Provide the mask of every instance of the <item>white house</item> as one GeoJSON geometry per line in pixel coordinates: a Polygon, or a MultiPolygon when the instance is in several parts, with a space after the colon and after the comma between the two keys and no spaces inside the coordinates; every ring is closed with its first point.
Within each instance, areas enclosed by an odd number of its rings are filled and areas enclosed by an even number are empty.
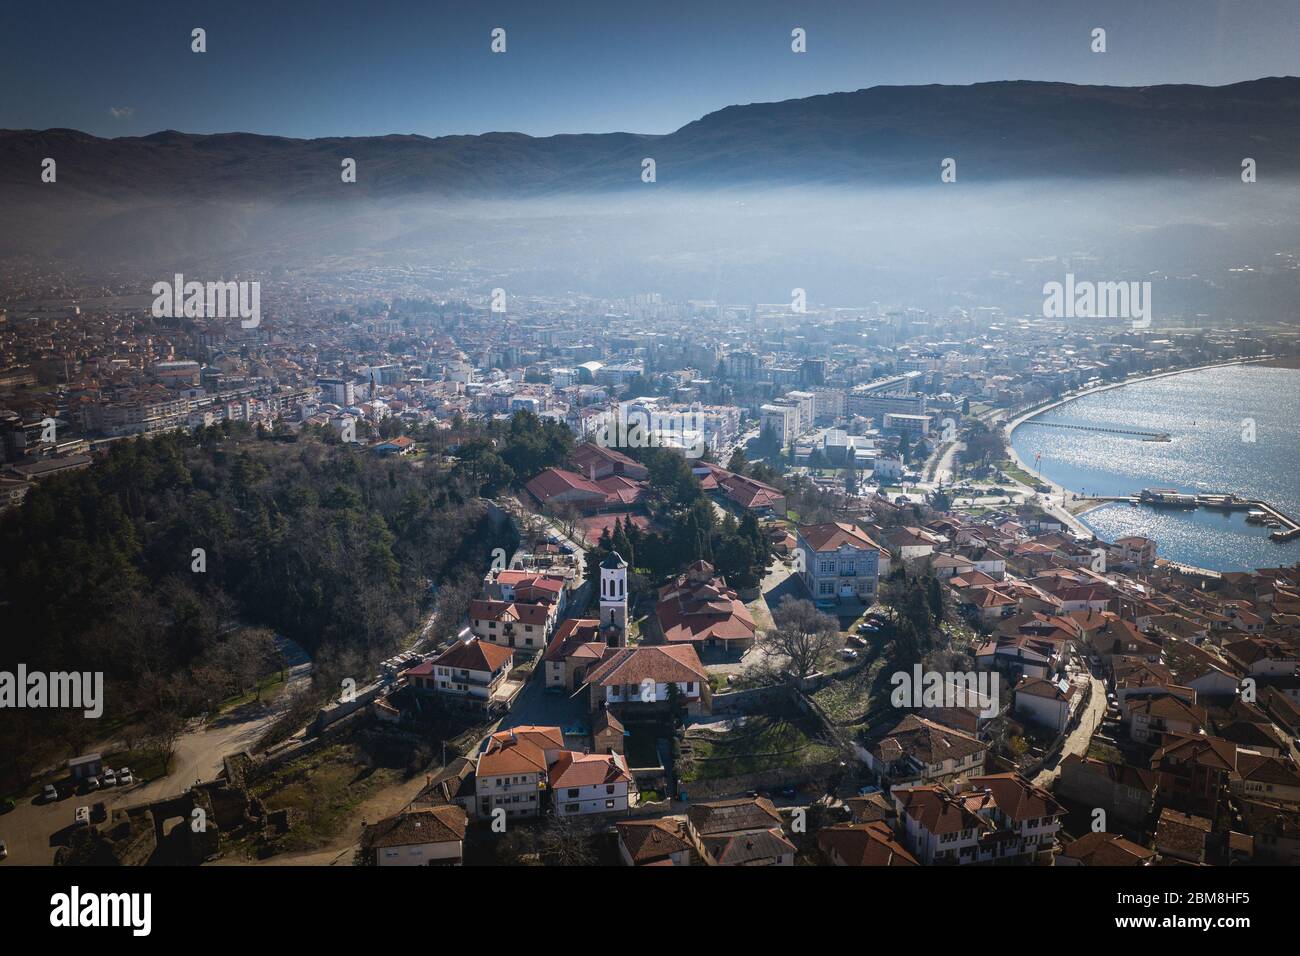
{"type": "Polygon", "coordinates": [[[818,525],[800,525],[796,527],[797,568],[814,598],[819,601],[857,600],[868,602],[874,600],[879,577],[888,573],[889,553],[855,525],[843,522],[832,522],[818,525]]]}
{"type": "Polygon", "coordinates": [[[512,649],[474,638],[466,642],[458,641],[441,655],[406,671],[407,681],[416,691],[435,695],[490,709],[494,706],[508,706],[523,685],[507,680],[513,661],[512,649]]]}
{"type": "Polygon", "coordinates": [[[1014,690],[1014,712],[1016,716],[1058,732],[1064,730],[1068,723],[1076,688],[1067,680],[1052,681],[1047,679],[1025,676],[1014,690]]]}
{"type": "Polygon", "coordinates": [[[362,847],[373,854],[375,865],[383,866],[461,865],[464,835],[467,827],[467,815],[462,808],[453,804],[411,809],[366,826],[362,838],[362,847]]]}
{"type": "Polygon", "coordinates": [[[1039,854],[1053,851],[1064,811],[1046,791],[1029,783],[1013,772],[972,778],[967,789],[955,794],[938,785],[895,789],[891,792],[903,830],[903,842],[917,859],[926,865],[1010,862],[1028,862],[1039,854]]]}
{"type": "Polygon", "coordinates": [[[623,812],[636,805],[636,789],[625,758],[622,754],[581,754],[570,751],[563,751],[549,769],[549,779],[557,815],[564,817],[581,815],[623,812]]]}
{"type": "Polygon", "coordinates": [[[520,726],[492,734],[478,759],[475,782],[478,816],[484,819],[491,818],[497,809],[504,809],[506,817],[535,817],[540,811],[540,796],[546,785],[548,768],[564,749],[562,732],[559,727],[520,726]]]}
{"type": "Polygon", "coordinates": [[[602,660],[586,672],[585,683],[590,688],[592,712],[599,711],[603,707],[619,712],[650,711],[663,708],[670,699],[669,685],[676,685],[679,698],[691,714],[708,713],[711,707],[708,675],[693,647],[688,644],[676,645],[644,645],[627,648],[608,647],[605,651],[602,660]]]}
{"type": "Polygon", "coordinates": [[[473,600],[468,615],[472,632],[481,639],[501,646],[526,650],[544,650],[557,615],[557,606],[552,604],[532,604],[493,600],[473,600]]]}

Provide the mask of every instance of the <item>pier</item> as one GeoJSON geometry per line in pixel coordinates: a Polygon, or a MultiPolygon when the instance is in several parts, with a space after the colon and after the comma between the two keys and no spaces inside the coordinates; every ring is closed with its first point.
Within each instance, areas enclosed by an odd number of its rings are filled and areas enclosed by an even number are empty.
{"type": "Polygon", "coordinates": [[[1171,440],[1171,436],[1167,433],[1159,433],[1139,430],[1097,426],[1089,426],[1052,422],[1041,421],[1036,419],[1029,419],[1020,423],[1020,426],[1034,426],[1067,429],[1114,434],[1128,436],[1139,437],[1145,440],[1167,442],[1171,440]]]}
{"type": "Polygon", "coordinates": [[[1172,507],[1193,510],[1199,507],[1228,511],[1244,510],[1261,513],[1256,522],[1274,520],[1279,526],[1271,532],[1270,539],[1279,542],[1286,542],[1300,535],[1300,522],[1266,502],[1259,500],[1242,498],[1232,494],[1185,494],[1167,489],[1143,489],[1139,494],[1128,496],[1087,496],[1090,500],[1120,502],[1126,501],[1134,505],[1145,504],[1155,507],[1172,507]]]}

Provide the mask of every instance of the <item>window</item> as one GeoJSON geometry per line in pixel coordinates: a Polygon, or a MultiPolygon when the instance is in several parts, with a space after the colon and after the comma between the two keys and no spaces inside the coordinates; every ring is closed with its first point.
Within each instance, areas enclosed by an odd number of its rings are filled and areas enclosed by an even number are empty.
{"type": "Polygon", "coordinates": [[[567,796],[572,799],[578,797],[579,792],[578,788],[569,788],[567,791],[567,796]]]}
{"type": "Polygon", "coordinates": [[[613,809],[615,805],[615,800],[606,800],[605,805],[606,809],[613,809]]]}

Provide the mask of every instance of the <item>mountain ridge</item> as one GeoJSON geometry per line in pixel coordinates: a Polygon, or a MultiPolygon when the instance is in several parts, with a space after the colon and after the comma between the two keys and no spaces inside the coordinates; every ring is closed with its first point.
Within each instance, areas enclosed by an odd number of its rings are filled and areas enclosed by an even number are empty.
{"type": "Polygon", "coordinates": [[[1268,77],[1218,87],[1177,84],[1141,87],[1089,86],[1041,81],[1008,80],[966,85],[878,86],[770,102],[728,105],[666,133],[563,133],[542,137],[508,131],[428,137],[418,133],[300,138],[244,132],[197,134],[165,129],[142,136],[103,138],[72,129],[0,130],[0,190],[19,192],[40,188],[40,161],[57,152],[60,182],[76,193],[103,198],[265,198],[287,200],[333,197],[343,157],[356,158],[360,174],[351,191],[373,197],[425,194],[449,196],[525,196],[642,188],[642,159],[654,158],[659,188],[771,185],[937,184],[941,159],[956,158],[959,181],[990,182],[1038,176],[1121,177],[1140,175],[1239,176],[1241,158],[1251,155],[1269,175],[1300,176],[1300,77],[1268,77]]]}

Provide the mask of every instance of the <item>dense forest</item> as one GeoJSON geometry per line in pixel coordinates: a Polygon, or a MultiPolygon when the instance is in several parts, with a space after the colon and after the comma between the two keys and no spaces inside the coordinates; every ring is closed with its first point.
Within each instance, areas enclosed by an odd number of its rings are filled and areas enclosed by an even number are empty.
{"type": "Polygon", "coordinates": [[[336,687],[339,675],[362,679],[418,627],[438,583],[482,572],[491,548],[514,543],[490,519],[477,482],[433,456],[417,461],[381,458],[308,429],[297,436],[252,431],[247,425],[230,424],[121,442],[93,467],[42,481],[21,506],[0,518],[0,668],[105,673],[104,719],[95,721],[69,711],[11,711],[0,730],[0,790],[8,790],[34,768],[99,740],[104,733],[166,734],[184,718],[210,709],[281,665],[273,634],[291,639],[312,655],[318,685],[336,687]]]}

